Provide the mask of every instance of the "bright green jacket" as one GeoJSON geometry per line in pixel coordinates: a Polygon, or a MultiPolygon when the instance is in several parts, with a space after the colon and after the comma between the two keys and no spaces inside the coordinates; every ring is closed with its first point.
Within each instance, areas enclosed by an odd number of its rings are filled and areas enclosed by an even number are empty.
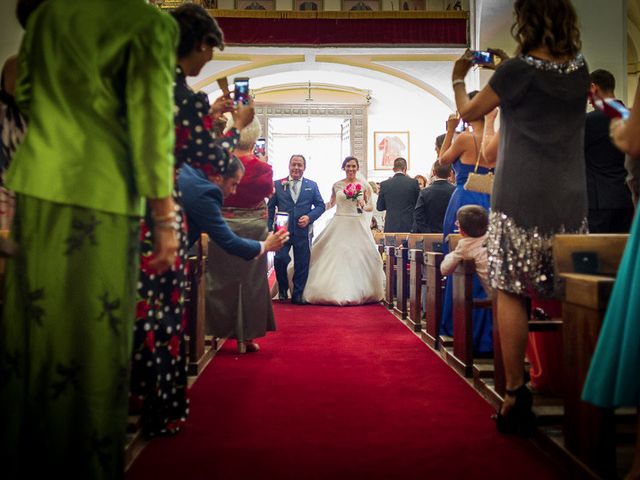
{"type": "Polygon", "coordinates": [[[143,210],[143,198],[161,198],[170,196],[173,188],[174,142],[173,109],[173,86],[179,29],[174,19],[142,0],[47,0],[30,16],[19,56],[19,72],[16,99],[21,112],[28,118],[28,129],[24,142],[16,152],[7,176],[7,186],[16,192],[49,201],[127,215],[140,215],[143,210]]]}

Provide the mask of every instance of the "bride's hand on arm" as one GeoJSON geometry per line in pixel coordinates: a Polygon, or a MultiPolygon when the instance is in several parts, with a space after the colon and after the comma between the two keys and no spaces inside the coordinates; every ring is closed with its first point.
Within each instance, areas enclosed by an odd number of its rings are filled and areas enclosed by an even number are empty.
{"type": "Polygon", "coordinates": [[[332,193],[332,195],[330,200],[325,206],[325,210],[328,210],[334,207],[336,202],[336,195],[334,190],[332,193]]]}

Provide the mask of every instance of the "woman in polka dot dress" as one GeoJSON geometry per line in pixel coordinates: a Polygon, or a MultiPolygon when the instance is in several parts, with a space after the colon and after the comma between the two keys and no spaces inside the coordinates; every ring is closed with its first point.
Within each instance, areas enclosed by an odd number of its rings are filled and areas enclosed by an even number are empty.
{"type": "MultiPolygon", "coordinates": [[[[179,431],[188,413],[186,362],[184,335],[186,324],[184,304],[184,291],[187,279],[187,223],[180,205],[180,193],[175,184],[174,195],[176,206],[176,222],[167,226],[178,230],[180,248],[173,268],[160,276],[148,266],[152,256],[154,218],[148,214],[142,221],[141,236],[141,265],[135,328],[130,397],[130,413],[141,414],[143,432],[146,437],[175,434],[179,431]]],[[[182,164],[186,163],[207,173],[224,172],[229,162],[229,150],[236,147],[240,129],[253,120],[253,106],[241,106],[233,111],[233,101],[221,96],[210,108],[206,94],[193,92],[186,83],[186,76],[195,76],[212,57],[214,47],[224,48],[223,36],[216,22],[200,7],[193,4],[186,4],[172,12],[180,27],[181,33],[174,91],[176,144],[175,151],[175,168],[176,176],[182,164]],[[223,138],[215,139],[212,130],[216,118],[230,110],[236,125],[223,138]]]]}

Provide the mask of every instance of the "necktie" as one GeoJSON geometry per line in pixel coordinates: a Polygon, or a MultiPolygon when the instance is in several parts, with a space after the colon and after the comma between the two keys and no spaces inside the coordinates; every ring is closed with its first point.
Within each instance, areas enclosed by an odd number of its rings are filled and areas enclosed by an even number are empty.
{"type": "Polygon", "coordinates": [[[299,194],[299,180],[295,180],[293,181],[292,190],[292,198],[295,204],[297,201],[299,194]]]}

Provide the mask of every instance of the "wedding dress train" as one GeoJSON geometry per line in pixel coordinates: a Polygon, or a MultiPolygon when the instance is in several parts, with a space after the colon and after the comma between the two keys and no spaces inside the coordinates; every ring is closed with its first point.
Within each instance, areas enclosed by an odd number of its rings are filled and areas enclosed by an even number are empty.
{"type": "MultiPolygon", "coordinates": [[[[339,181],[332,186],[336,197],[336,214],[314,241],[311,250],[309,274],[303,296],[305,301],[312,304],[345,305],[355,305],[378,302],[384,297],[384,278],[382,261],[376,247],[367,220],[368,216],[357,212],[356,202],[347,198],[343,191],[347,182],[339,181]]],[[[370,187],[365,182],[357,182],[369,191],[369,205],[371,197],[370,187]]]]}

